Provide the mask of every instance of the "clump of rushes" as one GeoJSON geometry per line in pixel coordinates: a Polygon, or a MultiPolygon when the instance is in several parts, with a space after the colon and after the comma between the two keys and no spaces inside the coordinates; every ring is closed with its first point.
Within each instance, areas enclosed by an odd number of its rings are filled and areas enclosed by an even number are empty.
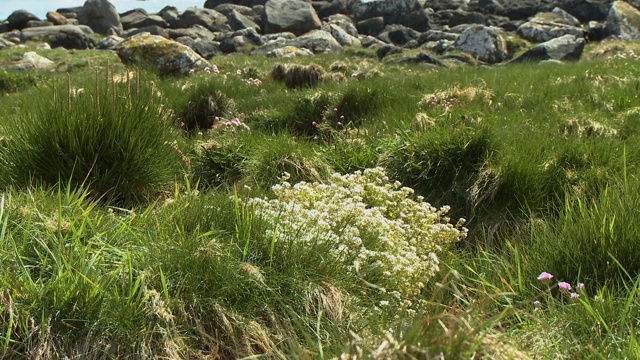
{"type": "Polygon", "coordinates": [[[61,182],[77,187],[86,186],[92,198],[123,203],[139,201],[147,195],[156,192],[173,179],[179,157],[173,146],[174,130],[153,81],[141,83],[140,74],[127,72],[125,76],[115,74],[107,69],[103,78],[96,69],[95,88],[92,95],[88,91],[74,91],[71,87],[71,79],[68,75],[66,96],[59,96],[54,86],[53,98],[45,101],[17,121],[9,130],[7,145],[2,154],[2,163],[6,170],[5,185],[24,186],[35,184],[53,185],[61,182]]]}
{"type": "Polygon", "coordinates": [[[189,100],[178,116],[181,127],[188,131],[205,130],[211,129],[217,121],[230,112],[233,112],[235,108],[235,102],[229,98],[220,90],[214,89],[213,82],[206,82],[193,88],[189,96],[189,100]]]}
{"type": "Polygon", "coordinates": [[[284,82],[289,89],[299,89],[317,86],[325,74],[324,68],[316,64],[305,65],[295,64],[282,64],[280,63],[275,65],[269,74],[269,77],[275,81],[284,82]]]}

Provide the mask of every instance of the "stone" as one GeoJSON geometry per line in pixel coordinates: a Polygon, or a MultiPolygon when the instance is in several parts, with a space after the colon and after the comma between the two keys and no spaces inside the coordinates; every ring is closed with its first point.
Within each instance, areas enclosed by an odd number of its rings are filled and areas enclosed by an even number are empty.
{"type": "Polygon", "coordinates": [[[7,20],[9,26],[9,30],[21,30],[28,27],[27,23],[34,20],[37,21],[42,21],[37,16],[26,10],[17,10],[10,14],[7,20]]]}
{"type": "Polygon", "coordinates": [[[121,42],[125,40],[125,39],[116,35],[111,35],[104,38],[98,42],[97,48],[101,50],[114,50],[117,45],[121,42]]]}
{"type": "Polygon", "coordinates": [[[261,27],[251,20],[251,19],[235,10],[232,10],[227,17],[228,17],[228,22],[233,30],[239,30],[249,28],[255,29],[257,31],[261,31],[261,27]]]}
{"type": "Polygon", "coordinates": [[[635,40],[640,38],[640,12],[634,7],[623,1],[615,1],[610,8],[605,24],[605,33],[610,36],[626,40],[635,40]]]}
{"type": "Polygon", "coordinates": [[[391,44],[386,44],[381,46],[376,50],[376,54],[379,60],[381,60],[390,55],[403,53],[406,50],[401,47],[396,46],[391,44]]]}
{"type": "Polygon", "coordinates": [[[133,28],[128,30],[124,32],[124,37],[130,37],[142,33],[146,32],[150,34],[164,37],[168,39],[170,38],[168,31],[162,27],[155,25],[152,25],[139,28],[133,28]]]}
{"type": "Polygon", "coordinates": [[[234,32],[232,36],[242,36],[249,40],[251,43],[257,46],[261,46],[265,44],[266,41],[263,38],[257,31],[256,29],[252,28],[244,28],[246,29],[241,29],[234,32]]]}
{"type": "Polygon", "coordinates": [[[232,31],[231,27],[227,24],[227,17],[217,11],[210,9],[201,9],[194,7],[188,7],[180,16],[176,23],[170,23],[171,27],[176,28],[189,28],[198,25],[202,26],[213,32],[226,31],[232,31]]]}
{"type": "Polygon", "coordinates": [[[213,57],[223,55],[223,53],[218,46],[221,44],[214,42],[207,42],[200,39],[196,39],[189,46],[201,56],[205,59],[209,60],[213,57]]]}
{"type": "Polygon", "coordinates": [[[587,23],[591,21],[605,21],[607,17],[611,2],[610,0],[581,0],[577,3],[569,6],[563,6],[564,9],[573,16],[577,18],[582,23],[587,23]]]}
{"type": "Polygon", "coordinates": [[[530,20],[518,27],[517,34],[524,39],[533,42],[538,43],[545,42],[549,40],[569,34],[578,37],[584,37],[584,32],[581,27],[580,21],[560,8],[556,7],[552,12],[544,13],[539,13],[530,20]]]}
{"type": "Polygon", "coordinates": [[[481,25],[474,25],[463,31],[455,42],[456,49],[462,51],[470,53],[479,60],[485,62],[492,64],[501,62],[507,59],[508,51],[506,42],[498,28],[488,27],[481,25]]]}
{"type": "Polygon", "coordinates": [[[142,33],[126,40],[118,44],[115,49],[118,55],[124,63],[133,63],[150,66],[155,68],[159,71],[161,75],[181,75],[188,74],[191,69],[203,69],[211,66],[208,62],[189,47],[172,40],[167,39],[163,37],[146,33],[142,33]]]}
{"type": "Polygon", "coordinates": [[[263,25],[264,33],[291,32],[298,36],[321,28],[322,24],[311,4],[302,0],[268,0],[265,5],[263,19],[263,25]]]}
{"type": "Polygon", "coordinates": [[[168,22],[164,20],[161,16],[157,15],[149,15],[145,10],[141,9],[137,9],[128,12],[120,18],[124,30],[127,30],[135,28],[142,28],[152,26],[157,26],[161,28],[165,28],[169,27],[168,22]]]}
{"type": "Polygon", "coordinates": [[[425,52],[417,53],[419,54],[390,59],[384,62],[391,63],[401,63],[405,64],[409,63],[414,64],[419,64],[419,63],[435,65],[444,67],[445,65],[441,60],[425,52]]]}
{"type": "Polygon", "coordinates": [[[65,25],[69,24],[69,19],[68,19],[63,15],[57,12],[53,11],[50,11],[46,13],[46,17],[48,21],[52,23],[54,25],[65,25]]]}
{"type": "Polygon", "coordinates": [[[336,14],[347,13],[348,11],[348,2],[345,0],[312,0],[311,3],[317,14],[322,20],[328,17],[336,14]]]}
{"type": "Polygon", "coordinates": [[[342,46],[357,47],[361,47],[362,45],[360,41],[357,37],[353,36],[348,33],[341,27],[336,24],[332,23],[328,23],[323,26],[322,30],[329,32],[338,42],[342,46]]]}
{"type": "Polygon", "coordinates": [[[78,31],[61,31],[55,35],[49,38],[49,42],[52,48],[78,49],[81,50],[92,49],[96,47],[97,43],[94,39],[88,36],[84,32],[78,31]]]}
{"type": "Polygon", "coordinates": [[[119,14],[114,6],[107,0],[87,0],[78,13],[78,20],[80,24],[89,26],[93,31],[102,34],[107,34],[111,30],[115,31],[116,34],[122,34],[123,29],[119,14]]]}
{"type": "Polygon", "coordinates": [[[580,59],[586,42],[584,38],[568,34],[537,45],[527,51],[512,61],[516,63],[527,62],[536,62],[548,60],[576,61],[580,59]]]}
{"type": "Polygon", "coordinates": [[[272,50],[266,53],[266,57],[283,58],[293,58],[305,56],[312,56],[315,54],[309,50],[304,48],[300,48],[293,46],[285,46],[285,47],[272,50]]]}
{"type": "Polygon", "coordinates": [[[412,40],[417,40],[421,37],[421,33],[415,30],[405,26],[396,24],[397,25],[388,25],[382,33],[378,36],[381,40],[401,46],[405,46],[412,40]]]}
{"type": "Polygon", "coordinates": [[[257,5],[263,5],[267,0],[207,0],[204,5],[204,8],[213,9],[221,5],[226,4],[230,4],[228,3],[235,4],[250,7],[257,5]]]}
{"type": "Polygon", "coordinates": [[[345,50],[330,33],[322,30],[315,30],[296,38],[297,39],[290,40],[290,45],[311,50],[314,54],[327,53],[341,53],[345,50]]]}
{"type": "Polygon", "coordinates": [[[10,48],[16,45],[16,44],[12,42],[1,37],[0,38],[0,50],[10,48]]]}
{"type": "Polygon", "coordinates": [[[373,47],[378,47],[382,46],[387,45],[386,43],[380,40],[375,37],[367,35],[365,35],[360,37],[360,39],[362,47],[366,48],[373,47]]]}
{"type": "Polygon", "coordinates": [[[168,29],[169,37],[170,39],[174,39],[180,37],[188,36],[194,39],[201,39],[204,41],[211,41],[215,39],[215,34],[206,28],[200,25],[195,25],[192,27],[188,28],[168,29]]]}
{"type": "Polygon", "coordinates": [[[357,22],[357,28],[359,33],[365,35],[376,36],[381,33],[384,29],[385,25],[385,21],[383,17],[379,16],[380,17],[374,17],[357,22]]]}
{"type": "Polygon", "coordinates": [[[23,71],[40,70],[44,70],[52,68],[56,64],[49,59],[39,55],[35,52],[26,52],[19,61],[10,67],[12,70],[23,71]]]}
{"type": "Polygon", "coordinates": [[[39,40],[56,37],[62,33],[66,34],[72,37],[80,38],[95,34],[92,29],[85,25],[62,25],[60,26],[53,26],[29,28],[23,29],[20,33],[20,38],[22,42],[34,40],[39,40]]]}
{"type": "Polygon", "coordinates": [[[432,21],[430,17],[431,15],[429,11],[425,6],[425,0],[380,0],[362,3],[357,3],[353,6],[352,15],[358,22],[375,17],[383,17],[385,25],[392,24],[400,24],[421,32],[429,30],[431,28],[430,24],[432,21]]]}

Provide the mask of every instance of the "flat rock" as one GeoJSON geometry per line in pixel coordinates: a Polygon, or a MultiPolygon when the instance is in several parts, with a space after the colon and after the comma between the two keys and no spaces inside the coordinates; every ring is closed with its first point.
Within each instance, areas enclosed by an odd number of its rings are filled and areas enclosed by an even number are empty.
{"type": "Polygon", "coordinates": [[[506,42],[499,29],[494,28],[481,25],[476,25],[468,28],[462,32],[455,42],[455,46],[457,50],[468,52],[481,61],[492,64],[501,62],[507,59],[508,51],[506,42]]]}
{"type": "Polygon", "coordinates": [[[582,54],[586,42],[584,38],[568,34],[537,45],[527,51],[512,61],[516,63],[532,61],[536,62],[550,60],[573,61],[579,60],[582,54]]]}
{"type": "Polygon", "coordinates": [[[566,35],[572,35],[576,37],[584,37],[584,32],[581,28],[580,21],[560,8],[556,7],[551,12],[545,13],[539,13],[530,20],[520,26],[517,30],[517,34],[526,40],[538,43],[543,42],[566,35]]]}
{"type": "Polygon", "coordinates": [[[206,60],[189,47],[172,40],[167,39],[163,37],[146,33],[142,33],[126,40],[118,44],[115,49],[121,60],[125,63],[135,63],[154,67],[163,75],[177,75],[186,74],[192,69],[203,69],[211,66],[206,60]]]}
{"type": "Polygon", "coordinates": [[[263,27],[265,33],[291,32],[298,36],[306,33],[312,30],[320,29],[322,24],[311,4],[302,0],[270,0],[265,3],[263,19],[263,27]]]}
{"type": "Polygon", "coordinates": [[[18,62],[11,66],[11,69],[19,71],[42,70],[48,69],[54,66],[55,64],[53,61],[37,54],[36,52],[26,52],[18,62]]]}

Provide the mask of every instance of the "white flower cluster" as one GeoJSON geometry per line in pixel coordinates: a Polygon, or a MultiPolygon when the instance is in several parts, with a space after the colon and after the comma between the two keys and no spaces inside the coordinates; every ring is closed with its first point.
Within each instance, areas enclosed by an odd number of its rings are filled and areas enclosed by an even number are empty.
{"type": "Polygon", "coordinates": [[[330,245],[331,255],[345,263],[352,274],[361,278],[363,282],[387,297],[381,304],[388,306],[407,306],[411,304],[411,297],[419,293],[425,282],[438,271],[438,258],[436,254],[445,245],[455,242],[466,235],[466,229],[451,225],[445,215],[449,208],[436,209],[420,197],[414,197],[412,189],[402,186],[399,182],[391,183],[382,167],[346,175],[334,174],[327,183],[309,183],[303,182],[292,185],[285,181],[272,187],[276,197],[272,199],[251,198],[248,202],[255,206],[255,212],[271,224],[270,235],[280,242],[300,241],[312,244],[322,243],[330,245]]]}

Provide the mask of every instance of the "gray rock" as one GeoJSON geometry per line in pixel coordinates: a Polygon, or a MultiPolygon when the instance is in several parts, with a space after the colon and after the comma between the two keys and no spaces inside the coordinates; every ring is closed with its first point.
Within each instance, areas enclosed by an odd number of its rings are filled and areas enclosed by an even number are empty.
{"type": "Polygon", "coordinates": [[[116,35],[111,35],[104,38],[98,42],[97,48],[101,50],[114,50],[117,45],[121,42],[125,40],[125,39],[116,35]]]}
{"type": "Polygon", "coordinates": [[[164,37],[170,39],[169,32],[165,29],[156,25],[152,25],[139,28],[133,28],[128,30],[124,32],[124,37],[130,37],[145,32],[150,34],[164,37]]]}
{"type": "Polygon", "coordinates": [[[314,54],[313,52],[307,49],[303,48],[299,48],[292,46],[286,46],[286,47],[274,49],[266,53],[266,57],[283,58],[292,58],[308,56],[313,56],[314,54]]]}
{"type": "Polygon", "coordinates": [[[368,35],[372,36],[376,36],[381,33],[384,29],[385,25],[385,21],[383,17],[379,16],[380,17],[374,17],[357,22],[357,28],[360,34],[368,35]]]}
{"type": "Polygon", "coordinates": [[[507,59],[508,51],[506,42],[501,34],[499,29],[479,25],[475,25],[462,32],[455,42],[455,46],[457,50],[468,52],[481,61],[493,64],[501,62],[507,59]]]}
{"type": "Polygon", "coordinates": [[[97,43],[93,38],[89,37],[86,33],[79,31],[59,31],[55,36],[49,37],[48,41],[53,48],[78,49],[83,50],[88,49],[92,49],[96,47],[97,43]]]}
{"type": "Polygon", "coordinates": [[[170,23],[171,27],[176,28],[187,28],[192,27],[195,25],[200,25],[213,32],[224,31],[232,31],[231,27],[227,24],[227,17],[217,11],[210,9],[201,9],[194,7],[190,7],[183,12],[176,23],[170,23]]]}
{"type": "Polygon", "coordinates": [[[177,8],[170,6],[166,6],[158,12],[158,15],[164,20],[168,23],[171,28],[178,28],[177,24],[178,25],[180,21],[180,14],[177,8]]]}
{"type": "Polygon", "coordinates": [[[328,23],[323,26],[322,30],[329,32],[338,42],[342,46],[357,47],[361,47],[362,45],[360,41],[357,37],[351,35],[341,27],[334,23],[328,23]]]}
{"type": "Polygon", "coordinates": [[[320,29],[322,24],[311,4],[302,0],[268,0],[265,5],[263,18],[263,22],[264,33],[291,32],[298,36],[307,33],[312,30],[320,29]]]}
{"type": "Polygon", "coordinates": [[[605,24],[605,32],[607,36],[611,36],[627,40],[635,40],[640,38],[640,13],[636,8],[623,1],[615,1],[612,5],[609,11],[605,24]]]}
{"type": "Polygon", "coordinates": [[[420,35],[419,39],[419,43],[422,44],[427,42],[444,40],[455,41],[460,36],[458,34],[447,32],[436,30],[430,30],[420,35]]]}
{"type": "Polygon", "coordinates": [[[387,45],[386,43],[380,40],[375,37],[367,35],[363,35],[360,39],[362,47],[367,48],[374,46],[372,47],[378,47],[382,46],[387,45]]]}
{"type": "Polygon", "coordinates": [[[425,52],[422,52],[415,55],[400,57],[387,60],[386,63],[401,63],[408,64],[406,63],[416,64],[421,63],[435,65],[444,67],[445,65],[441,60],[425,52]]]}
{"type": "Polygon", "coordinates": [[[270,40],[264,45],[256,49],[251,52],[252,55],[266,55],[270,52],[277,49],[288,47],[303,48],[309,50],[315,54],[324,53],[342,53],[344,50],[331,34],[322,30],[314,30],[302,36],[293,39],[277,38],[279,39],[270,40]]]}
{"type": "Polygon", "coordinates": [[[418,40],[422,34],[415,30],[405,26],[401,25],[388,25],[382,33],[378,36],[381,40],[401,46],[406,46],[409,41],[414,40],[418,40]]]}
{"type": "Polygon", "coordinates": [[[219,48],[220,43],[214,42],[210,42],[202,41],[201,39],[193,40],[193,43],[189,46],[201,56],[205,59],[209,60],[213,57],[223,55],[223,52],[219,48]]]}
{"type": "Polygon", "coordinates": [[[168,29],[169,37],[171,39],[175,39],[179,37],[183,37],[186,36],[190,37],[194,39],[200,39],[204,41],[210,41],[215,38],[215,34],[206,28],[200,25],[194,25],[193,27],[187,28],[172,29],[168,29]]]}
{"type": "Polygon", "coordinates": [[[381,46],[376,50],[376,54],[379,60],[383,60],[386,57],[390,55],[402,53],[406,50],[401,47],[400,47],[390,44],[386,44],[381,46]]]}
{"type": "Polygon", "coordinates": [[[587,36],[590,41],[599,41],[604,40],[607,36],[606,28],[604,23],[596,21],[589,21],[588,25],[588,29],[587,36]]]}
{"type": "Polygon", "coordinates": [[[255,29],[257,31],[261,31],[260,26],[255,23],[251,19],[235,10],[232,10],[228,16],[228,22],[233,30],[239,30],[249,28],[255,29]]]}
{"type": "Polygon", "coordinates": [[[154,67],[163,75],[175,75],[186,74],[192,69],[203,69],[211,66],[208,62],[199,55],[192,49],[175,41],[170,40],[160,36],[143,33],[128,39],[118,44],[115,50],[124,63],[135,63],[154,67]]]}
{"type": "Polygon", "coordinates": [[[547,41],[551,39],[570,34],[576,37],[584,37],[584,32],[580,27],[580,21],[562,9],[555,7],[552,12],[546,13],[540,13],[527,22],[521,25],[517,30],[517,34],[521,37],[529,41],[538,43],[547,41]]]}
{"type": "Polygon", "coordinates": [[[257,5],[264,5],[267,0],[207,0],[204,5],[204,8],[213,9],[221,5],[226,4],[230,4],[228,3],[235,4],[250,7],[257,5]]]}
{"type": "Polygon", "coordinates": [[[127,30],[135,28],[142,28],[152,26],[157,26],[161,28],[166,28],[169,26],[168,22],[164,20],[161,16],[157,15],[149,15],[145,10],[141,9],[135,9],[135,10],[127,12],[126,15],[123,14],[120,19],[124,30],[127,30]]]}
{"type": "Polygon", "coordinates": [[[425,0],[380,0],[363,3],[357,3],[353,6],[352,15],[358,22],[375,17],[382,17],[385,24],[398,24],[406,26],[421,32],[431,29],[430,23],[433,21],[430,19],[431,13],[425,6],[425,0]]]}
{"type": "Polygon", "coordinates": [[[110,30],[115,32],[117,34],[122,34],[123,30],[119,15],[114,6],[108,0],[87,0],[78,13],[78,20],[80,24],[89,26],[95,33],[107,34],[110,30]]]}
{"type": "Polygon", "coordinates": [[[317,14],[321,19],[323,19],[336,14],[344,13],[348,13],[348,2],[345,0],[312,0],[311,3],[317,14]]]}
{"type": "Polygon", "coordinates": [[[233,33],[233,36],[242,36],[246,38],[253,44],[257,46],[261,46],[265,44],[266,41],[263,38],[257,31],[256,29],[252,28],[246,28],[244,29],[238,30],[233,33]]]}
{"type": "Polygon", "coordinates": [[[29,26],[26,24],[30,21],[42,21],[37,16],[26,10],[17,10],[10,14],[7,20],[9,26],[9,30],[15,30],[13,29],[21,30],[29,26]]]}
{"type": "Polygon", "coordinates": [[[3,38],[0,38],[0,50],[6,49],[12,47],[16,45],[16,44],[10,41],[3,38]]]}
{"type": "Polygon", "coordinates": [[[294,34],[290,32],[282,32],[280,33],[266,34],[262,36],[262,38],[265,43],[282,40],[292,40],[296,38],[295,34],[294,34]]]}
{"type": "Polygon", "coordinates": [[[23,55],[21,59],[9,68],[14,70],[21,71],[44,70],[52,68],[55,64],[54,62],[46,58],[39,55],[35,52],[28,52],[23,55]]]}
{"type": "Polygon", "coordinates": [[[236,10],[235,11],[249,18],[255,22],[257,19],[256,15],[251,7],[245,6],[229,3],[225,4],[221,4],[213,9],[225,15],[228,18],[232,11],[236,10]]]}
{"type": "Polygon", "coordinates": [[[39,27],[23,29],[20,33],[20,38],[22,42],[34,40],[39,40],[56,37],[61,34],[66,34],[73,37],[80,38],[94,34],[91,28],[85,25],[63,25],[61,26],[57,26],[39,27]]]}
{"type": "Polygon", "coordinates": [[[580,59],[585,45],[585,39],[581,37],[576,37],[572,35],[565,35],[537,45],[527,51],[512,61],[516,63],[525,62],[535,62],[549,60],[576,61],[580,59]]]}
{"type": "Polygon", "coordinates": [[[587,23],[591,21],[605,21],[612,1],[610,0],[583,0],[575,1],[570,1],[574,4],[565,4],[563,7],[566,11],[578,19],[582,23],[587,23]]]}

